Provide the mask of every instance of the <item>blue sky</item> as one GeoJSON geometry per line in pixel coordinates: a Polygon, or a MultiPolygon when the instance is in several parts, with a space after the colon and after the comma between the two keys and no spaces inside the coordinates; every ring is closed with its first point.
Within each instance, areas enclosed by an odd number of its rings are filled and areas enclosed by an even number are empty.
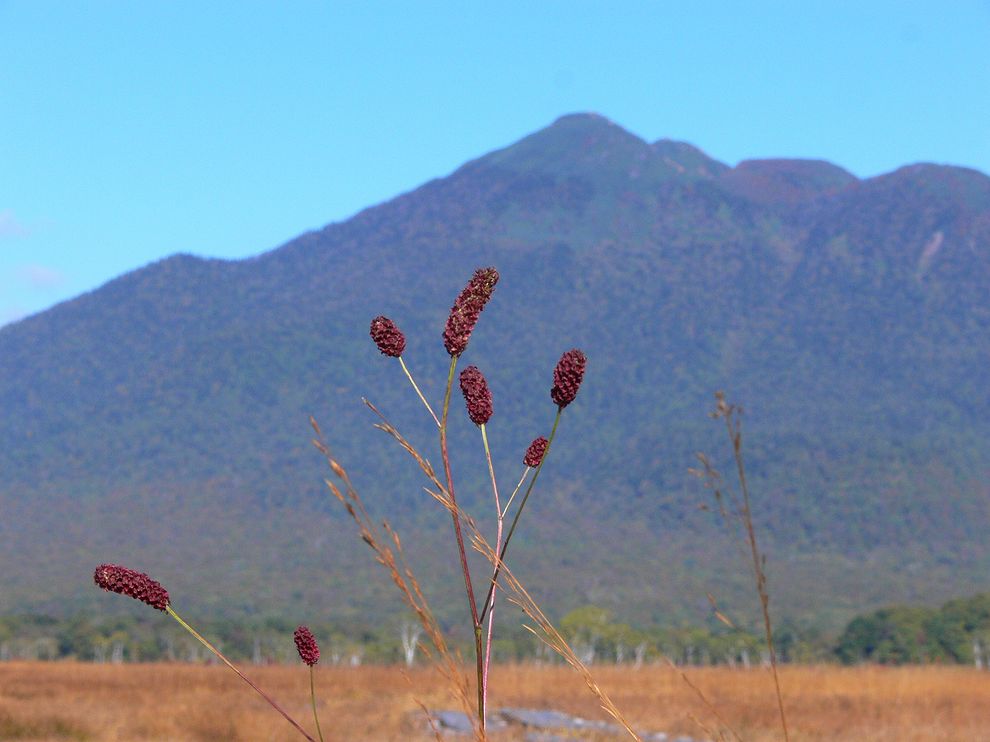
{"type": "Polygon", "coordinates": [[[0,324],[36,312],[176,251],[236,259],[272,249],[301,232],[346,218],[547,125],[564,112],[597,111],[648,141],[666,137],[689,141],[730,165],[747,158],[779,156],[828,159],[866,178],[918,160],[963,165],[990,173],[990,2],[622,2],[531,2],[156,2],[0,0],[0,324]]]}

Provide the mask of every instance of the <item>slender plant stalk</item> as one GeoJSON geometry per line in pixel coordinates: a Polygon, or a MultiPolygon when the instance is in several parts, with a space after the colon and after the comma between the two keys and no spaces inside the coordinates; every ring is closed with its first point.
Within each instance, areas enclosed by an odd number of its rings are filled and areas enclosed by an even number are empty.
{"type": "Polygon", "coordinates": [[[511,505],[512,502],[519,491],[526,477],[531,469],[532,467],[526,466],[523,473],[512,494],[500,514],[503,519],[511,505]]]}
{"type": "Polygon", "coordinates": [[[742,497],[742,514],[752,559],[755,580],[760,601],[766,637],[779,711],[785,742],[789,742],[789,735],[777,665],[777,661],[770,616],[766,574],[763,568],[752,519],[749,494],[742,452],[742,436],[738,418],[734,416],[735,407],[725,402],[724,396],[717,394],[718,404],[716,414],[724,419],[733,450],[742,497]]]}
{"type": "Polygon", "coordinates": [[[315,690],[315,682],[314,678],[315,670],[314,666],[310,664],[310,675],[311,695],[311,699],[314,717],[314,719],[319,737],[321,742],[325,742],[322,733],[318,717],[315,690]]]}
{"type": "Polygon", "coordinates": [[[519,519],[537,479],[549,453],[561,416],[563,408],[558,407],[550,435],[542,457],[530,482],[508,530],[504,542],[501,546],[491,582],[484,604],[481,619],[483,621],[493,595],[495,587],[507,550],[509,543],[518,523],[519,519]]]}
{"type": "Polygon", "coordinates": [[[402,368],[420,399],[434,420],[438,428],[442,427],[440,421],[416,383],[414,379],[401,356],[399,356],[398,359],[402,368]]]}
{"type": "Polygon", "coordinates": [[[180,617],[169,604],[166,608],[169,615],[173,617],[176,621],[233,671],[262,697],[306,738],[312,742],[316,742],[283,708],[247,677],[235,666],[215,647],[180,617]]]}
{"type": "MultiPolygon", "coordinates": [[[[422,647],[425,653],[435,661],[437,667],[454,689],[458,700],[472,722],[473,728],[478,729],[467,678],[461,670],[458,656],[448,647],[440,625],[433,614],[410,565],[406,562],[399,535],[384,521],[381,525],[387,535],[381,536],[375,520],[371,518],[345,469],[333,456],[315,419],[311,418],[310,422],[316,434],[313,443],[325,458],[332,472],[342,482],[342,488],[329,479],[323,480],[331,492],[343,505],[358,527],[361,538],[375,553],[375,560],[387,570],[409,608],[415,613],[426,632],[435,651],[431,652],[424,643],[422,647]]],[[[393,437],[414,459],[437,491],[437,499],[449,512],[451,508],[443,486],[432,467],[402,436],[368,400],[363,401],[382,421],[377,427],[393,437]]],[[[480,731],[476,736],[481,739],[480,731]]]]}
{"type": "MultiPolygon", "coordinates": [[[[490,669],[494,620],[494,611],[496,596],[493,582],[493,588],[485,608],[487,612],[488,620],[483,676],[483,697],[484,711],[487,711],[487,701],[488,679],[490,669]]],[[[495,544],[497,548],[501,545],[502,537],[504,516],[501,507],[496,479],[485,424],[480,426],[492,487],[497,517],[497,528],[495,544]]]]}
{"type": "Polygon", "coordinates": [[[447,441],[448,426],[447,422],[454,377],[458,356],[454,355],[451,359],[443,404],[440,428],[440,441],[441,451],[447,485],[447,492],[451,505],[451,513],[459,555],[474,632],[475,645],[479,719],[482,734],[485,728],[484,661],[482,641],[482,620],[479,615],[472,584],[460,522],[461,518],[454,491],[447,441]]]}

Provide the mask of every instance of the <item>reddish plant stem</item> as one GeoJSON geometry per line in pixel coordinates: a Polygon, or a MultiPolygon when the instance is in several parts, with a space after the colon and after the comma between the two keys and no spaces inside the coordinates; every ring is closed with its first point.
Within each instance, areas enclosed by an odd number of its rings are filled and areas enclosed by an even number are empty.
{"type": "Polygon", "coordinates": [[[478,698],[479,722],[483,732],[485,728],[484,667],[484,659],[482,643],[482,625],[476,602],[460,524],[460,511],[456,501],[452,478],[452,473],[448,451],[447,438],[449,405],[458,356],[454,355],[451,359],[440,424],[440,445],[448,492],[451,504],[451,511],[460,561],[474,630],[476,659],[478,698]]]}

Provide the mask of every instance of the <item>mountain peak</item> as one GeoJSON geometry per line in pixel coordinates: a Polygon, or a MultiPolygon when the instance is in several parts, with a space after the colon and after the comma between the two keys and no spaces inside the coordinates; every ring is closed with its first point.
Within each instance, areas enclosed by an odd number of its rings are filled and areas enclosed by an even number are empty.
{"type": "Polygon", "coordinates": [[[590,167],[607,169],[633,161],[647,159],[651,154],[650,147],[645,141],[602,116],[594,113],[576,113],[562,116],[546,127],[503,149],[491,153],[475,162],[515,170],[551,171],[560,174],[575,174],[590,167]]]}
{"type": "Polygon", "coordinates": [[[563,115],[557,118],[547,129],[551,129],[555,127],[579,128],[590,129],[599,129],[611,127],[624,131],[620,126],[606,117],[595,112],[576,112],[563,115]]]}

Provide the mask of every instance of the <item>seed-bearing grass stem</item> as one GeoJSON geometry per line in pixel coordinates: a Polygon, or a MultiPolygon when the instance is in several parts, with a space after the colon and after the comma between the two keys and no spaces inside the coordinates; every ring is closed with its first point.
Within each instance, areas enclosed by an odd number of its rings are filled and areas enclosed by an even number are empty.
{"type": "Polygon", "coordinates": [[[741,409],[725,401],[724,393],[718,392],[716,396],[717,404],[714,416],[724,420],[733,451],[742,497],[741,517],[745,528],[753,565],[754,577],[760,602],[775,689],[783,735],[786,742],[790,739],[780,683],[770,614],[766,572],[763,566],[765,559],[759,551],[755,530],[753,525],[749,493],[742,451],[742,435],[740,418],[741,409]]]}

